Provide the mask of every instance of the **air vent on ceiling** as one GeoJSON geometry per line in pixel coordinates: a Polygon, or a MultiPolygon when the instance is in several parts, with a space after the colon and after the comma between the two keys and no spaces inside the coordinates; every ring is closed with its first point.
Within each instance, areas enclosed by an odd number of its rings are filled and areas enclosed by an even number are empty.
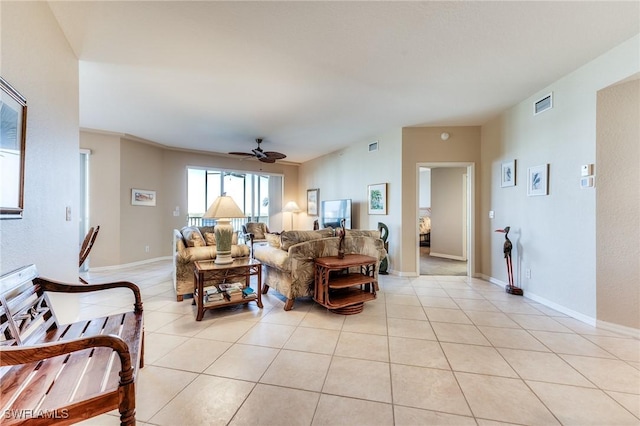
{"type": "Polygon", "coordinates": [[[553,92],[552,92],[539,99],[538,101],[534,102],[534,115],[536,115],[553,108],[553,92]]]}
{"type": "Polygon", "coordinates": [[[371,152],[378,151],[378,141],[374,141],[374,142],[369,143],[368,147],[368,151],[371,152]]]}

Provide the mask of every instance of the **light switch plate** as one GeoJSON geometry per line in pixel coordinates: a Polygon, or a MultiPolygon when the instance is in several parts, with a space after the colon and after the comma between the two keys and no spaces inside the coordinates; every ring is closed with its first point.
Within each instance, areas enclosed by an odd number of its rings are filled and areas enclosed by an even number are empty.
{"type": "Polygon", "coordinates": [[[581,178],[580,183],[581,188],[589,188],[594,186],[594,180],[593,176],[587,176],[589,177],[585,177],[581,178]]]}

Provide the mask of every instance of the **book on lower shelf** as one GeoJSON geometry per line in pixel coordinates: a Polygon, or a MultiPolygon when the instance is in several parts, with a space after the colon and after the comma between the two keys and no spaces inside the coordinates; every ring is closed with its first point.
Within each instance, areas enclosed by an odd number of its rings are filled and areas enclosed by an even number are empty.
{"type": "Polygon", "coordinates": [[[238,282],[234,283],[223,283],[218,285],[220,291],[228,291],[226,292],[233,291],[242,291],[243,287],[245,286],[241,283],[238,282]]]}
{"type": "Polygon", "coordinates": [[[205,295],[220,294],[219,289],[214,285],[209,286],[203,287],[203,294],[205,295]]]}

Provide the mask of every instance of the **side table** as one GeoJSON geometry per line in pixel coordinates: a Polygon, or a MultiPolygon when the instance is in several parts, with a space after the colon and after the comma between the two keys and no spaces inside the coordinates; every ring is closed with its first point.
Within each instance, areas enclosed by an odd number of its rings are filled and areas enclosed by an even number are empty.
{"type": "Polygon", "coordinates": [[[364,302],[374,300],[376,296],[377,281],[375,277],[376,259],[372,257],[358,254],[348,254],[341,258],[334,256],[315,258],[315,279],[314,300],[335,313],[347,315],[361,313],[364,308],[364,302]],[[348,271],[353,267],[359,268],[359,272],[353,273],[348,271]]]}
{"type": "Polygon", "coordinates": [[[196,261],[194,269],[194,298],[197,308],[197,313],[196,320],[201,321],[206,310],[256,301],[258,307],[263,308],[261,297],[261,263],[255,259],[246,257],[248,258],[235,258],[233,262],[229,264],[216,264],[214,260],[202,261],[196,261]],[[257,288],[253,296],[233,301],[218,301],[207,303],[204,298],[204,291],[205,283],[208,285],[218,285],[223,283],[242,282],[245,288],[250,286],[250,282],[251,276],[257,276],[257,288]]]}

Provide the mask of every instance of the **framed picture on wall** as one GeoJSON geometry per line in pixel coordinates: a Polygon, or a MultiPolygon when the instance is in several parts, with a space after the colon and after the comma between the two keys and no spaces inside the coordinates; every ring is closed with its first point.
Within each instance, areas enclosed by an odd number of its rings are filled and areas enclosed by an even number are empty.
{"type": "Polygon", "coordinates": [[[511,187],[516,185],[516,159],[510,161],[502,163],[501,168],[501,187],[511,187]]]}
{"type": "Polygon", "coordinates": [[[318,216],[318,207],[319,193],[319,189],[307,189],[307,215],[312,216],[318,216]]]}
{"type": "Polygon", "coordinates": [[[0,100],[0,177],[1,186],[0,191],[0,219],[22,219],[24,201],[25,152],[27,108],[26,99],[0,76],[1,95],[0,100]]]}
{"type": "Polygon", "coordinates": [[[141,206],[156,206],[156,191],[139,189],[132,188],[132,193],[131,204],[141,206]]]}
{"type": "Polygon", "coordinates": [[[547,164],[531,167],[528,168],[527,195],[530,196],[535,196],[548,195],[548,173],[549,165],[547,164]]]}
{"type": "Polygon", "coordinates": [[[372,214],[387,215],[387,183],[381,183],[377,184],[368,185],[368,213],[372,214]]]}

